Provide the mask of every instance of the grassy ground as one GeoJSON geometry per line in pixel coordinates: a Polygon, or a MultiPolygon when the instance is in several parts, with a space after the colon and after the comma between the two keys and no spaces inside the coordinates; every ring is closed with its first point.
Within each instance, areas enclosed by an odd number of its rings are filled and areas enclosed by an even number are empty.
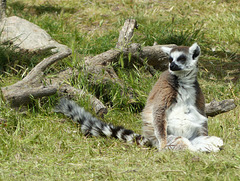
{"type": "MultiPolygon", "coordinates": [[[[209,119],[209,133],[223,138],[225,145],[225,149],[218,153],[210,153],[172,152],[168,151],[158,152],[153,149],[142,148],[135,145],[129,145],[113,139],[97,138],[85,138],[74,124],[62,115],[55,114],[52,110],[57,101],[57,95],[40,100],[34,100],[33,104],[24,112],[19,112],[11,108],[0,100],[0,117],[7,121],[1,121],[0,130],[0,180],[7,180],[240,180],[240,111],[239,106],[234,110],[209,119]]],[[[76,62],[81,62],[84,56],[95,55],[114,47],[118,37],[119,31],[126,18],[134,18],[138,21],[139,29],[135,31],[133,41],[146,45],[151,45],[156,41],[160,44],[174,43],[180,45],[190,45],[194,42],[198,42],[202,49],[202,56],[200,60],[200,67],[199,80],[207,101],[234,98],[238,106],[240,102],[240,84],[239,80],[240,64],[240,53],[239,49],[240,39],[240,3],[236,0],[187,0],[162,1],[124,0],[118,2],[111,0],[103,1],[71,0],[67,1],[59,0],[13,0],[8,2],[7,16],[17,15],[38,25],[44,29],[56,40],[72,48],[74,53],[70,58],[66,58],[62,63],[53,66],[49,71],[56,71],[76,62]]],[[[86,79],[82,78],[77,81],[76,87],[84,87],[93,93],[98,92],[101,100],[105,100],[107,105],[112,105],[109,109],[109,113],[105,116],[105,121],[124,126],[130,128],[139,133],[141,132],[141,122],[140,111],[143,107],[148,93],[159,75],[152,77],[141,67],[126,70],[116,65],[119,75],[127,85],[131,85],[139,96],[136,100],[136,104],[130,104],[128,99],[122,98],[118,87],[112,87],[106,100],[105,87],[96,87],[86,84],[86,79]]],[[[17,54],[1,48],[0,86],[5,86],[13,83],[22,78],[35,65],[42,59],[38,56],[17,54]]],[[[78,98],[78,102],[88,110],[92,111],[88,101],[78,98]]]]}

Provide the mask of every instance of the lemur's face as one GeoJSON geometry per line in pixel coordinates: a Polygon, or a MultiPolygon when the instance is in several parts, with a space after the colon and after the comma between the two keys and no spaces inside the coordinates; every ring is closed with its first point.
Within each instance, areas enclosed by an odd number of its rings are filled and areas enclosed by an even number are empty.
{"type": "Polygon", "coordinates": [[[162,50],[169,55],[169,71],[174,74],[183,72],[187,72],[191,71],[197,67],[197,62],[200,55],[200,47],[196,44],[198,43],[194,43],[191,47],[176,47],[172,48],[166,47],[162,47],[162,50]]]}

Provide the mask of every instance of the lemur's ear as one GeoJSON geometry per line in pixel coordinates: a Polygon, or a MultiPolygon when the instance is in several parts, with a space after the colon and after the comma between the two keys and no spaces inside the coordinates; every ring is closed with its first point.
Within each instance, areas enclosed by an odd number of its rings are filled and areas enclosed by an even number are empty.
{"type": "Polygon", "coordinates": [[[200,48],[197,43],[194,43],[189,49],[189,53],[191,54],[193,59],[197,59],[199,56],[201,52],[200,48]]]}
{"type": "Polygon", "coordinates": [[[160,48],[162,49],[162,51],[167,54],[170,55],[170,53],[172,49],[172,48],[164,46],[160,48]]]}

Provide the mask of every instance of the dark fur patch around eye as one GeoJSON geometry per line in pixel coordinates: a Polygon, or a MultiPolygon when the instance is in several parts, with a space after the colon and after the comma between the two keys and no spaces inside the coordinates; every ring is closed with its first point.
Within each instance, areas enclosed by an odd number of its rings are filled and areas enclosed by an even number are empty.
{"type": "Polygon", "coordinates": [[[173,59],[170,55],[169,60],[170,64],[173,60],[173,59]]]}
{"type": "Polygon", "coordinates": [[[184,55],[182,55],[178,57],[177,60],[178,62],[185,63],[187,59],[188,58],[184,55]]]}

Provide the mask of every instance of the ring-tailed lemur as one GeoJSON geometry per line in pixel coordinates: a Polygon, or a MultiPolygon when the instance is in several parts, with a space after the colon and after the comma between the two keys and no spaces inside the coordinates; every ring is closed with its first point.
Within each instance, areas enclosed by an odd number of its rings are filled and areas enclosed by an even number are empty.
{"type": "Polygon", "coordinates": [[[66,99],[62,99],[56,108],[56,112],[60,112],[72,118],[73,120],[81,125],[81,131],[86,135],[114,137],[131,143],[135,142],[140,145],[145,145],[157,147],[160,150],[165,149],[182,150],[187,149],[192,151],[215,152],[219,151],[223,144],[222,139],[214,136],[208,136],[208,129],[207,118],[205,114],[205,100],[197,80],[197,74],[198,70],[197,65],[198,59],[200,55],[200,47],[195,43],[190,47],[185,47],[181,46],[172,48],[166,47],[162,47],[162,50],[169,55],[169,69],[161,74],[159,79],[154,86],[148,97],[147,103],[142,113],[143,125],[143,135],[137,134],[120,126],[115,126],[103,122],[96,118],[72,101],[66,99]]]}

